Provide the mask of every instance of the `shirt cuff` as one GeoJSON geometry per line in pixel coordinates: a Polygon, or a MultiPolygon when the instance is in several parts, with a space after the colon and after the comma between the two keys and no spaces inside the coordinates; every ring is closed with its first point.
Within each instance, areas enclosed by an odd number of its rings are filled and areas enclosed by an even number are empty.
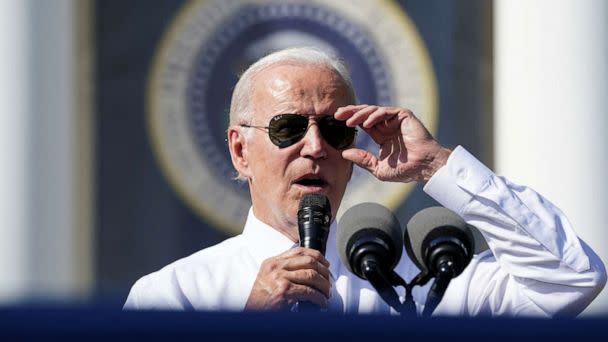
{"type": "Polygon", "coordinates": [[[445,207],[461,215],[462,215],[462,210],[471,200],[474,194],[478,193],[483,189],[488,186],[489,181],[493,175],[492,171],[484,165],[465,149],[461,146],[457,146],[451,153],[446,164],[437,171],[429,180],[423,189],[426,193],[445,207]]]}

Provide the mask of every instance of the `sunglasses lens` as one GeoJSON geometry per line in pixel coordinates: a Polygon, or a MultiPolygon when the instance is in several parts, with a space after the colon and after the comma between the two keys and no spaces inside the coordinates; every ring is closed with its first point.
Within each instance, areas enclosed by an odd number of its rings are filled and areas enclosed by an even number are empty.
{"type": "Polygon", "coordinates": [[[269,124],[269,136],[271,141],[280,148],[284,148],[293,145],[305,135],[308,125],[308,118],[297,114],[282,114],[273,117],[269,124]]]}
{"type": "Polygon", "coordinates": [[[351,145],[355,139],[356,133],[356,128],[346,126],[345,121],[336,120],[336,119],[330,116],[326,116],[318,122],[321,133],[324,139],[333,147],[337,149],[344,149],[351,145]]]}
{"type": "MultiPolygon", "coordinates": [[[[297,114],[281,114],[273,117],[268,125],[270,141],[281,149],[292,145],[302,139],[306,133],[308,127],[309,121],[308,117],[297,114]]],[[[353,143],[356,133],[356,128],[347,127],[344,121],[337,120],[330,116],[324,116],[317,121],[321,134],[328,144],[337,149],[343,149],[349,146],[353,143]]]]}

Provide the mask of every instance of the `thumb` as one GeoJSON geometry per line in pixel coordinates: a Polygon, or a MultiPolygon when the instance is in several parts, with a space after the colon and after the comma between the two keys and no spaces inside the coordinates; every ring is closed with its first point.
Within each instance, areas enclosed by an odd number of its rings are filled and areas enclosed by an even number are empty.
{"type": "Polygon", "coordinates": [[[368,151],[356,148],[351,148],[346,150],[342,151],[342,157],[347,160],[351,161],[360,167],[365,169],[373,174],[374,174],[378,163],[378,158],[368,151]]]}

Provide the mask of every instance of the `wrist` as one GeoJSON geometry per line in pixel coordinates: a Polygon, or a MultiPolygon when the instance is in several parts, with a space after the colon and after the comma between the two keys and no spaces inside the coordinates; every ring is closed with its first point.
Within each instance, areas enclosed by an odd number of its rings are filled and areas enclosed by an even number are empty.
{"type": "Polygon", "coordinates": [[[452,151],[440,145],[439,148],[426,165],[426,167],[422,170],[421,175],[421,181],[425,183],[442,167],[446,164],[449,157],[452,151]]]}

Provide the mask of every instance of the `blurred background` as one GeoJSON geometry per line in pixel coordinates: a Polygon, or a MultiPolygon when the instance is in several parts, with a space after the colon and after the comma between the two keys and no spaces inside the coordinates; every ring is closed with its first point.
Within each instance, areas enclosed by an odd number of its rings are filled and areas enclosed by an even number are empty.
{"type": "MultiPolygon", "coordinates": [[[[442,143],[450,147],[463,145],[499,174],[538,190],[566,213],[578,233],[604,260],[608,260],[608,180],[607,122],[608,92],[608,2],[601,0],[495,0],[429,1],[425,0],[335,1],[20,0],[0,0],[0,101],[3,107],[0,117],[0,306],[93,304],[121,308],[131,286],[141,276],[239,232],[248,203],[246,189],[231,180],[233,174],[224,144],[228,98],[238,75],[249,63],[273,50],[296,45],[314,45],[341,56],[350,67],[360,102],[399,105],[413,109],[442,143]]],[[[403,225],[416,211],[435,204],[417,185],[378,189],[360,172],[353,179],[343,209],[357,201],[377,201],[394,209],[403,225]]],[[[582,315],[608,314],[608,297],[605,290],[582,315]]],[[[364,146],[370,141],[359,136],[358,144],[364,146]]]]}

